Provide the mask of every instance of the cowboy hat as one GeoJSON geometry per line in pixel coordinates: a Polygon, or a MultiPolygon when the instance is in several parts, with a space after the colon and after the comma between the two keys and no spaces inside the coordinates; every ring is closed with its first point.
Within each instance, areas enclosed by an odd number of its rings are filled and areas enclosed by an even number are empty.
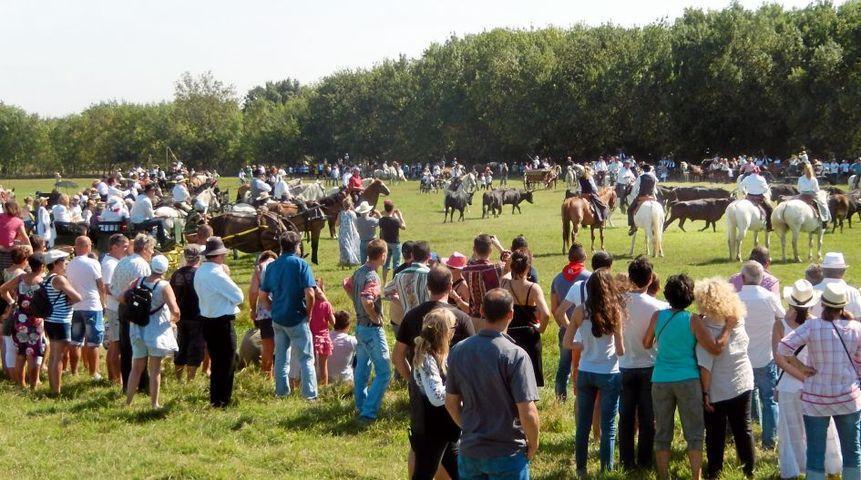
{"type": "Polygon", "coordinates": [[[262,192],[258,195],[257,200],[266,200],[270,198],[270,194],[267,192],[262,192]]]}
{"type": "Polygon", "coordinates": [[[826,285],[821,297],[823,306],[826,307],[841,309],[848,304],[848,298],[846,286],[841,283],[830,283],[826,285]]]}
{"type": "Polygon", "coordinates": [[[792,286],[784,287],[783,292],[783,297],[790,306],[802,308],[809,308],[814,306],[819,300],[821,293],[813,288],[811,283],[804,279],[799,279],[792,286]]]}
{"type": "Polygon", "coordinates": [[[56,249],[52,249],[43,253],[42,254],[42,259],[45,265],[49,265],[61,259],[69,257],[69,253],[62,250],[56,249]]]}
{"type": "Polygon", "coordinates": [[[356,209],[356,213],[361,214],[365,214],[371,211],[373,209],[372,208],[367,201],[362,201],[356,209]]]}
{"type": "Polygon", "coordinates": [[[222,255],[228,253],[228,249],[225,247],[221,237],[213,236],[208,238],[206,242],[205,247],[202,253],[205,257],[209,257],[222,255]]]}
{"type": "Polygon", "coordinates": [[[849,267],[845,262],[844,255],[840,252],[826,252],[823,262],[821,266],[824,270],[825,268],[832,269],[845,269],[849,267]]]}
{"type": "Polygon", "coordinates": [[[467,257],[459,252],[455,251],[447,258],[442,261],[448,267],[454,269],[462,269],[466,266],[467,262],[467,257]]]}

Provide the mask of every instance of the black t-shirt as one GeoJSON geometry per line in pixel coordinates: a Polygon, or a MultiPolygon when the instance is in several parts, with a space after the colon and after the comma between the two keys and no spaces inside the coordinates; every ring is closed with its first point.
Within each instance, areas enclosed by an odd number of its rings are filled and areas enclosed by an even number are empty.
{"type": "Polygon", "coordinates": [[[171,277],[170,284],[175,295],[178,306],[180,310],[180,321],[187,320],[197,320],[199,316],[199,302],[198,297],[194,288],[194,278],[197,268],[190,266],[184,266],[176,271],[171,277]]]}
{"type": "Polygon", "coordinates": [[[412,266],[412,262],[403,262],[398,265],[398,267],[394,269],[393,276],[393,277],[410,266],[411,264],[412,266]]]}
{"type": "Polygon", "coordinates": [[[399,239],[399,235],[401,223],[400,219],[392,216],[385,216],[379,219],[380,237],[382,239],[388,243],[400,243],[399,239]]]}
{"type": "MultiPolygon", "coordinates": [[[[445,308],[454,313],[456,320],[455,331],[450,346],[451,347],[475,334],[474,326],[470,317],[464,312],[446,303],[433,301],[423,303],[406,313],[398,330],[397,341],[407,345],[407,361],[412,363],[414,351],[414,339],[420,335],[424,316],[435,308],[445,308]]],[[[450,419],[444,407],[433,407],[421,393],[415,384],[414,379],[409,378],[409,390],[411,417],[411,431],[415,434],[439,434],[447,436],[460,431],[450,419]]]]}

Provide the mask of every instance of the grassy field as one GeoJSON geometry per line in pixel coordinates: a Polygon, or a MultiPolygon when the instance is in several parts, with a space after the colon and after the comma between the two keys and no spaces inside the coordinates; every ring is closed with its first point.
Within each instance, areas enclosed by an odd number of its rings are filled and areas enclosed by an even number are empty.
{"type": "MultiPolygon", "coordinates": [[[[188,385],[176,384],[168,367],[162,386],[163,411],[150,412],[146,401],[139,397],[131,408],[126,408],[116,387],[92,382],[83,375],[65,377],[64,393],[58,399],[46,398],[46,387],[26,393],[4,382],[0,387],[0,404],[4,405],[0,428],[0,467],[20,478],[116,477],[123,478],[257,478],[275,476],[291,478],[405,478],[406,470],[408,411],[406,388],[394,383],[383,404],[379,421],[365,428],[354,420],[351,392],[335,387],[321,389],[321,401],[310,405],[297,398],[275,400],[272,385],[251,368],[237,374],[236,406],[223,411],[208,409],[205,378],[188,385]]],[[[519,233],[528,237],[544,289],[549,292],[549,281],[567,261],[561,251],[560,204],[564,190],[536,192],[534,205],[525,204],[519,216],[507,208],[499,219],[481,219],[479,195],[464,223],[442,224],[442,194],[421,195],[415,182],[393,186],[391,198],[404,213],[408,226],[401,239],[425,239],[442,257],[456,250],[469,255],[473,236],[481,232],[493,233],[507,243],[519,233]]],[[[552,387],[558,353],[555,324],[545,334],[545,384],[541,392],[542,445],[531,469],[535,478],[570,478],[573,474],[573,402],[557,403],[552,387]]],[[[738,270],[739,263],[728,261],[723,223],[719,223],[718,232],[696,232],[697,223],[686,234],[673,225],[665,235],[665,257],[654,260],[660,278],[683,271],[697,278],[715,275],[728,275],[738,270]]],[[[337,242],[327,238],[321,242],[321,263],[313,269],[330,287],[327,292],[336,309],[350,310],[345,294],[336,286],[351,272],[337,267],[337,242]]],[[[861,227],[825,237],[825,251],[842,250],[851,266],[848,281],[859,284],[861,227]]],[[[617,257],[616,271],[625,270],[630,243],[624,217],[617,211],[614,218],[617,227],[606,230],[606,248],[617,257]]],[[[3,187],[15,187],[19,198],[36,190],[49,190],[53,180],[0,180],[3,187]]],[[[778,478],[775,452],[759,451],[756,478],[778,478]]],[[[776,262],[771,271],[786,284],[800,277],[806,264],[776,262]]],[[[244,256],[230,265],[238,282],[247,285],[252,257],[244,256]]],[[[672,465],[676,477],[686,478],[679,433],[672,465]]],[[[729,466],[723,478],[743,478],[728,448],[729,466]]],[[[612,472],[607,478],[652,478],[650,473],[612,472]]],[[[236,327],[241,337],[250,325],[245,308],[236,327]]],[[[592,444],[594,459],[589,472],[597,471],[597,441],[592,444]]],[[[636,252],[646,251],[641,233],[636,252]]],[[[753,245],[749,238],[741,250],[746,253],[753,245]]],[[[222,181],[235,190],[233,178],[222,181]]],[[[588,232],[580,238],[588,246],[588,232]]]]}

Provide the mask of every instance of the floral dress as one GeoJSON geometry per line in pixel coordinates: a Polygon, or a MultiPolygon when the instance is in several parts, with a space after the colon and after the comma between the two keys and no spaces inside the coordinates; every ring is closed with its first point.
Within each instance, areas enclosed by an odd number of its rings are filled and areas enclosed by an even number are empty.
{"type": "Polygon", "coordinates": [[[22,279],[18,286],[18,303],[12,314],[14,321],[14,330],[13,341],[18,350],[18,355],[29,357],[39,357],[44,356],[46,345],[44,334],[44,323],[43,319],[30,314],[30,306],[33,295],[40,286],[39,282],[29,285],[22,279]]]}

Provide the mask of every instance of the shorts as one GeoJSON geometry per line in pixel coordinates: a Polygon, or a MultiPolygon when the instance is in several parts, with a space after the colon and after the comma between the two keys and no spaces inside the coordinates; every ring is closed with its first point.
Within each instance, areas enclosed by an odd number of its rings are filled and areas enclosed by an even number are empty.
{"type": "Polygon", "coordinates": [[[61,323],[44,321],[44,327],[45,333],[50,341],[58,341],[71,342],[71,324],[67,323],[61,323]]]}
{"type": "Polygon", "coordinates": [[[4,335],[3,337],[4,355],[4,363],[7,368],[13,368],[16,364],[18,349],[13,340],[13,337],[4,335]]]}
{"type": "Polygon", "coordinates": [[[327,357],[332,355],[333,351],[333,344],[329,335],[325,334],[319,335],[313,334],[314,354],[327,357]]]}
{"type": "Polygon", "coordinates": [[[655,450],[662,451],[669,451],[673,438],[675,419],[675,410],[678,408],[683,434],[687,444],[687,450],[701,450],[704,438],[705,423],[704,418],[702,387],[699,379],[693,379],[675,382],[657,382],[652,384],[652,395],[656,427],[654,442],[655,450]]]}
{"type": "Polygon", "coordinates": [[[199,367],[202,363],[204,356],[206,344],[203,335],[202,326],[202,322],[199,318],[193,319],[186,319],[182,318],[177,324],[177,336],[178,350],[175,355],[174,360],[175,365],[180,366],[199,367]]]}
{"type": "Polygon", "coordinates": [[[73,311],[71,327],[71,343],[75,346],[98,347],[103,343],[105,335],[105,328],[103,314],[101,311],[73,311]]]}
{"type": "Polygon", "coordinates": [[[105,329],[104,341],[103,342],[105,348],[108,348],[111,343],[119,342],[120,330],[119,319],[119,315],[118,311],[106,309],[104,315],[105,319],[104,323],[105,329]]]}
{"type": "Polygon", "coordinates": [[[171,356],[174,352],[171,350],[156,348],[147,346],[143,339],[139,338],[136,338],[131,341],[132,351],[132,358],[137,359],[151,357],[159,357],[161,358],[171,356]]]}
{"type": "Polygon", "coordinates": [[[260,330],[260,335],[261,339],[274,339],[274,330],[272,324],[273,322],[271,318],[266,318],[260,319],[254,321],[254,326],[260,330]]]}

